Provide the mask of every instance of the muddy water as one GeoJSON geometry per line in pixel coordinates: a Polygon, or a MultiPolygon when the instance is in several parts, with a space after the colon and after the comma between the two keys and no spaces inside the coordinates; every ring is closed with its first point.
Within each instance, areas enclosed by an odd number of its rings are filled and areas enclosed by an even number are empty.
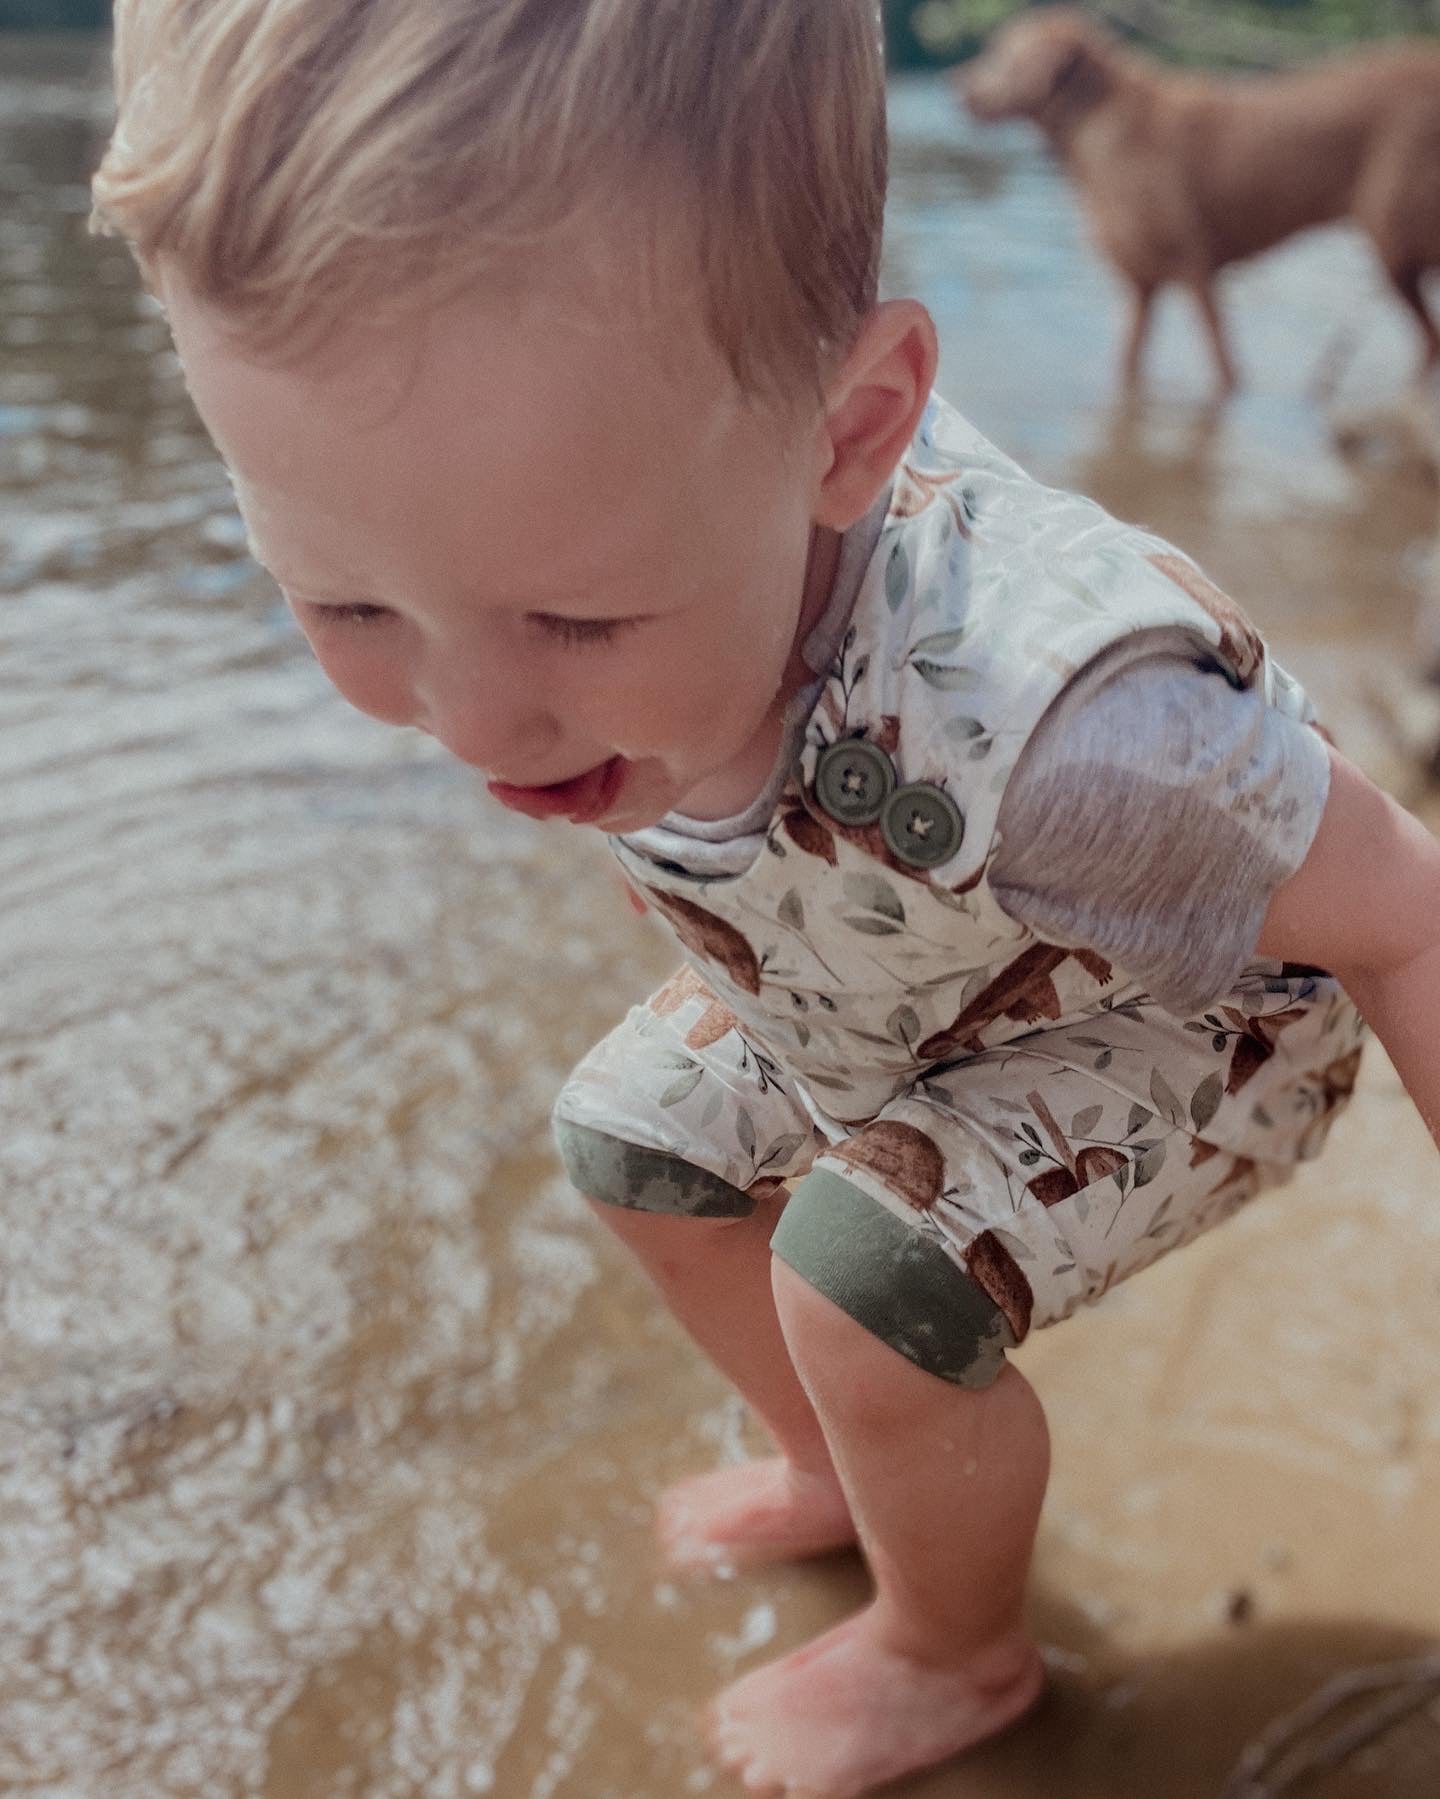
{"type": "MultiPolygon", "coordinates": [[[[733,1790],[705,1769],[690,1714],[714,1686],[856,1603],[863,1577],[847,1559],[693,1591],[670,1584],[649,1558],[647,1508],[665,1479],[753,1445],[737,1406],[697,1362],[558,1180],[544,1128],[548,1099],[573,1058],[669,964],[666,946],[626,912],[601,851],[499,813],[428,745],[366,723],[327,692],[266,581],[245,561],[224,477],[194,423],[161,327],[118,247],[84,238],[85,180],[104,121],[103,72],[95,45],[0,39],[0,964],[0,1791],[91,1799],[187,1797],[654,1799],[733,1790]]],[[[1036,1621],[1054,1650],[1058,1696],[1036,1722],[970,1764],[909,1785],[915,1795],[1215,1795],[1245,1740],[1335,1670],[1412,1651],[1440,1622],[1436,1163],[1382,1060],[1329,1165],[1024,1354],[1055,1415],[1057,1471],[1037,1572],[1036,1621]]],[[[1112,292],[1080,241],[1067,194],[1023,132],[978,136],[923,82],[899,88],[891,280],[932,302],[946,343],[943,388],[1029,464],[1171,534],[1247,598],[1369,766],[1408,795],[1409,629],[1437,507],[1419,481],[1340,465],[1303,390],[1332,329],[1364,325],[1348,387],[1361,400],[1397,384],[1411,347],[1345,235],[1317,237],[1236,278],[1232,295],[1250,387],[1219,417],[1199,404],[1207,378],[1180,308],[1163,316],[1153,401],[1136,417],[1111,408],[1112,292]]],[[[1314,1791],[1421,1799],[1440,1778],[1440,1731],[1420,1719],[1314,1791]]]]}

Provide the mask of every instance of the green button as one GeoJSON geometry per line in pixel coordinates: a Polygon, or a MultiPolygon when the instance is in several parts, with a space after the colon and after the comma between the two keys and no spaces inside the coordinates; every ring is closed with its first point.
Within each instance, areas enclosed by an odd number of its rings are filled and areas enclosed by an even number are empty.
{"type": "Polygon", "coordinates": [[[861,738],[850,738],[831,744],[821,754],[816,764],[815,789],[817,801],[827,814],[841,823],[859,825],[871,823],[881,816],[887,797],[895,790],[897,777],[889,757],[875,745],[861,738]]]}
{"type": "Polygon", "coordinates": [[[881,818],[881,831],[886,843],[899,860],[909,866],[929,868],[945,862],[960,848],[964,834],[964,818],[950,796],[939,788],[927,783],[915,783],[899,787],[886,801],[881,818]]]}

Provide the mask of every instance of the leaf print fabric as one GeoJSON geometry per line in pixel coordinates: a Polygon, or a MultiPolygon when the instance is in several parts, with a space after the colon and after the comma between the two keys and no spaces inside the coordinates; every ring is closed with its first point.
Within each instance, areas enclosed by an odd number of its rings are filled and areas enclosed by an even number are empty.
{"type": "Polygon", "coordinates": [[[1350,1000],[1325,971],[1256,960],[1190,1011],[1175,1013],[1097,947],[1044,942],[1006,911],[988,882],[1005,784],[1048,708],[1078,671],[1137,634],[1185,634],[1272,707],[1304,724],[1310,705],[1239,611],[1176,551],[1081,500],[1043,490],[937,403],[902,468],[848,627],[808,722],[800,761],[778,799],[754,862],[738,874],[693,875],[616,840],[614,853],[684,946],[689,965],[587,1057],[562,1093],[556,1118],[678,1159],[747,1192],[825,1165],[926,1236],[986,1289],[1017,1335],[1061,1317],[1212,1224],[1319,1149],[1352,1087],[1364,1029],[1350,1000]],[[815,778],[825,752],[847,739],[863,740],[867,765],[891,764],[896,794],[939,793],[938,811],[963,820],[943,863],[919,867],[892,848],[879,822],[854,825],[825,810],[815,778]]]}
{"type": "Polygon", "coordinates": [[[1361,1026],[1348,1002],[1333,998],[1322,1007],[1327,1025],[1302,1068],[1268,1083],[1251,1059],[1262,1031],[1279,1044],[1298,1010],[1290,1001],[1314,988],[1314,971],[1276,969],[1251,992],[1253,1030],[1211,1031],[1212,1018],[1178,1021],[1135,1002],[1100,1009],[1077,1025],[1028,1034],[1013,1044],[932,1067],[858,1130],[835,1137],[819,1129],[774,1058],[754,1042],[693,970],[684,969],[588,1056],[563,1092],[556,1118],[673,1155],[744,1189],[828,1165],[937,1244],[999,1304],[1019,1341],[1030,1328],[1056,1321],[1220,1220],[1318,1150],[1355,1083],[1361,1026]],[[1249,1152],[1206,1137],[1236,1080],[1239,1091],[1259,1081],[1266,1092],[1249,1152]],[[1191,1067],[1166,1053],[1177,1035],[1205,1047],[1191,1067]],[[1290,1144],[1284,1162],[1260,1154],[1268,1142],[1290,1144]]]}
{"type": "Polygon", "coordinates": [[[804,1173],[825,1141],[771,1054],[745,1033],[732,1009],[718,999],[692,967],[684,967],[592,1050],[569,1080],[555,1109],[556,1121],[670,1155],[745,1192],[804,1173]]]}

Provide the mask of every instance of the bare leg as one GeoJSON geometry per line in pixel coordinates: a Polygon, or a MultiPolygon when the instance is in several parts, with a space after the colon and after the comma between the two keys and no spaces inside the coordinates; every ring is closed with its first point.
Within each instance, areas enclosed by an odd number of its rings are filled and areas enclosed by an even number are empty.
{"type": "Polygon", "coordinates": [[[1139,387],[1144,346],[1148,335],[1154,296],[1154,288],[1136,284],[1132,288],[1130,317],[1122,359],[1122,375],[1125,391],[1132,396],[1139,387]]]}
{"type": "Polygon", "coordinates": [[[1223,396],[1232,393],[1238,385],[1238,375],[1229,350],[1227,334],[1218,308],[1212,279],[1208,276],[1196,280],[1191,287],[1199,308],[1216,368],[1218,392],[1223,396]]]}
{"type": "Polygon", "coordinates": [[[794,1370],[776,1314],[771,1287],[769,1242],[785,1200],[783,1192],[761,1197],[752,1215],[736,1220],[691,1219],[630,1210],[591,1201],[595,1213],[634,1252],[682,1326],[756,1411],[781,1452],[777,1457],[725,1467],[675,1485],[662,1497],[657,1516],[658,1535],[669,1560],[683,1570],[726,1569],[780,1558],[816,1554],[854,1543],[855,1532],[821,1427],[794,1370]]]}
{"type": "Polygon", "coordinates": [[[754,1790],[846,1799],[960,1752],[1008,1725],[1032,1705],[1043,1686],[1043,1665],[1021,1619],[1024,1588],[1048,1472],[1048,1434],[1038,1400],[1014,1367],[981,1392],[962,1389],[915,1368],[778,1261],[773,1269],[777,1306],[791,1354],[825,1428],[877,1587],[873,1604],[812,1644],[749,1675],[724,1692],[712,1708],[710,1733],[718,1754],[754,1790]]]}

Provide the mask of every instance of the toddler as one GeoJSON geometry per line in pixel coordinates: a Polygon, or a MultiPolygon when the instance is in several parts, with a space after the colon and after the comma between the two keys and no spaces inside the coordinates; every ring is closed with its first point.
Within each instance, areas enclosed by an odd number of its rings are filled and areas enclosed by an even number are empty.
{"type": "Polygon", "coordinates": [[[884,182],[884,84],[873,0],[118,0],[118,126],[95,183],[99,220],[127,236],[168,315],[193,396],[229,467],[252,540],[337,688],[372,717],[431,733],[518,811],[604,830],[630,883],[684,945],[684,968],[587,1058],[558,1101],[557,1136],[571,1175],[773,1434],[777,1455],[686,1482],[662,1502],[660,1532],[675,1562],[702,1569],[859,1544],[875,1580],[873,1602],[817,1642],[738,1681],[711,1709],[713,1747],[752,1791],[850,1796],[957,1753],[1022,1716],[1043,1688],[1022,1598],[1048,1467],[1039,1402],[1005,1353],[1315,1156],[1354,1083],[1364,1016],[1434,1127],[1440,1126],[1440,847],[1323,740],[1306,699],[1238,610],[1182,555],[1085,502],[1038,486],[933,396],[935,331],[917,301],[876,298],[884,182]]]}

